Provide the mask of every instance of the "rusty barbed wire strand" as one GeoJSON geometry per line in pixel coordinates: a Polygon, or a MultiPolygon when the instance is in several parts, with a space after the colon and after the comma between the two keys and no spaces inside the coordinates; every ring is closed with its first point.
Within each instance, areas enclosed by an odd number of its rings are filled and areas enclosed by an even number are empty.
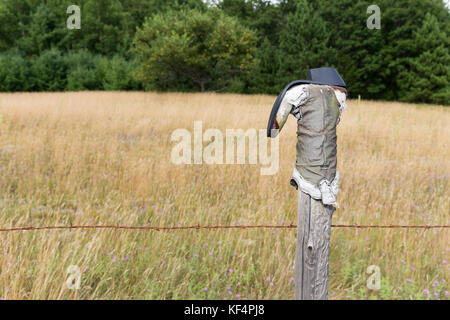
{"type": "MultiPolygon", "coordinates": [[[[27,231],[57,230],[78,229],[100,229],[123,230],[142,230],[165,231],[172,230],[207,229],[211,230],[212,229],[292,229],[297,228],[297,225],[289,224],[291,225],[233,225],[227,226],[223,225],[209,226],[203,226],[199,225],[193,226],[171,226],[167,227],[147,226],[134,226],[112,225],[90,225],[68,226],[48,226],[36,227],[32,226],[24,227],[0,228],[0,232],[27,231]]],[[[396,228],[411,229],[445,229],[450,228],[450,225],[358,225],[352,224],[350,225],[336,224],[331,227],[338,228],[374,229],[392,229],[396,228]]]]}

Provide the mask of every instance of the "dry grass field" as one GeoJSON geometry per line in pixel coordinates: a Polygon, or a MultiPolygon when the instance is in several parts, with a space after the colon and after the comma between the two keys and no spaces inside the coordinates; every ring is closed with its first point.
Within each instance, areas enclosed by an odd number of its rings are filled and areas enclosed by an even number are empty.
{"type": "MultiPolygon", "coordinates": [[[[280,136],[280,171],[274,176],[260,176],[260,165],[175,165],[170,161],[172,132],[179,127],[193,131],[194,120],[203,120],[203,128],[265,128],[274,97],[212,94],[177,94],[88,92],[74,93],[0,94],[0,105],[3,110],[3,120],[0,126],[0,227],[103,224],[138,226],[263,224],[296,224],[296,191],[288,183],[295,159],[296,123],[292,117],[280,136]]],[[[185,230],[172,232],[93,230],[0,232],[0,299],[294,299],[293,264],[296,230],[264,230],[185,230]],[[81,286],[79,290],[69,290],[66,285],[70,265],[80,266],[81,286]]],[[[333,216],[334,224],[402,224],[419,225],[450,224],[450,108],[384,102],[350,101],[338,129],[338,160],[342,179],[339,199],[340,207],[333,216]]],[[[382,229],[359,230],[334,228],[332,232],[329,299],[448,299],[450,230],[382,229]],[[372,264],[380,267],[382,288],[378,291],[367,289],[367,268],[372,264]]]]}

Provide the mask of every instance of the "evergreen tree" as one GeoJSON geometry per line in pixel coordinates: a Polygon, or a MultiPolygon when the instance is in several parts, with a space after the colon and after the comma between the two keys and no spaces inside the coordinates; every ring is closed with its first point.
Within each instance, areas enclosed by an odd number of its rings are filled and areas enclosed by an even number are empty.
{"type": "Polygon", "coordinates": [[[133,37],[137,28],[142,26],[146,19],[158,13],[165,12],[170,9],[193,8],[202,9],[207,7],[202,0],[120,0],[122,4],[123,10],[127,13],[127,18],[125,22],[127,30],[131,37],[133,37]]]}
{"type": "Polygon", "coordinates": [[[414,33],[421,25],[426,13],[429,12],[438,19],[440,26],[449,27],[448,19],[449,15],[441,0],[400,0],[393,2],[389,0],[381,0],[377,2],[381,10],[381,29],[367,29],[366,22],[369,16],[366,8],[373,3],[368,1],[341,0],[330,5],[328,0],[319,0],[319,12],[327,24],[327,28],[333,30],[333,36],[330,44],[339,52],[334,63],[346,82],[351,96],[356,98],[360,93],[363,98],[394,100],[398,99],[400,94],[399,89],[398,75],[404,70],[409,68],[409,59],[413,54],[415,41],[414,33]]]}
{"type": "Polygon", "coordinates": [[[50,8],[42,3],[37,6],[35,11],[30,15],[31,21],[23,28],[23,36],[18,39],[16,43],[18,47],[29,55],[37,54],[38,55],[58,42],[56,36],[59,30],[54,14],[50,8]]]}
{"type": "Polygon", "coordinates": [[[15,91],[27,91],[32,89],[34,84],[31,75],[31,64],[29,60],[22,53],[16,49],[12,49],[3,53],[0,57],[0,91],[14,92],[15,91]]]}
{"type": "Polygon", "coordinates": [[[83,37],[77,47],[80,48],[85,48],[93,52],[108,55],[120,54],[124,55],[131,43],[130,35],[127,32],[125,24],[126,22],[126,14],[119,0],[87,0],[82,9],[82,29],[83,37]]]}
{"type": "Polygon", "coordinates": [[[58,49],[54,48],[55,49],[48,50],[44,52],[39,56],[35,58],[31,67],[31,74],[33,86],[30,91],[64,91],[67,83],[67,75],[68,65],[62,54],[58,49]]]}
{"type": "Polygon", "coordinates": [[[405,68],[409,68],[409,58],[414,56],[415,46],[415,33],[421,26],[427,13],[431,14],[437,18],[440,23],[448,28],[449,24],[449,14],[448,10],[444,8],[444,3],[440,0],[398,0],[393,3],[389,0],[383,0],[379,2],[382,13],[382,26],[380,32],[382,39],[379,45],[379,49],[374,55],[379,57],[380,65],[371,73],[375,75],[370,79],[374,81],[375,76],[381,80],[385,89],[375,95],[373,98],[391,100],[398,100],[401,94],[399,86],[398,77],[405,68]]]}
{"type": "Polygon", "coordinates": [[[277,47],[272,44],[266,37],[256,53],[257,65],[246,82],[249,82],[250,92],[255,93],[259,93],[278,94],[282,87],[277,79],[277,77],[280,67],[279,51],[277,47]]]}
{"type": "Polygon", "coordinates": [[[450,39],[448,35],[445,31],[440,29],[438,21],[436,17],[428,13],[425,18],[421,27],[415,34],[414,39],[414,46],[413,50],[418,56],[408,59],[408,67],[401,72],[398,78],[398,84],[401,89],[400,99],[406,101],[419,101],[446,104],[450,104],[450,39]]]}
{"type": "Polygon", "coordinates": [[[32,0],[28,1],[20,0],[0,0],[0,50],[7,50],[15,46],[16,39],[19,39],[25,35],[25,27],[30,21],[32,12],[34,12],[39,4],[39,0],[32,0]]]}
{"type": "Polygon", "coordinates": [[[325,66],[329,66],[334,59],[335,50],[329,46],[329,41],[331,37],[331,30],[327,29],[324,21],[320,15],[311,6],[307,0],[299,0],[296,4],[295,11],[288,15],[285,29],[281,31],[280,38],[280,68],[278,76],[279,86],[283,86],[289,82],[298,79],[304,79],[309,69],[325,66]]]}
{"type": "MultiPolygon", "coordinates": [[[[383,45],[382,32],[376,29],[369,30],[366,23],[368,17],[367,8],[370,3],[362,1],[346,0],[342,0],[334,3],[330,6],[329,1],[323,0],[318,3],[318,11],[326,22],[326,28],[332,31],[332,35],[329,45],[339,53],[333,56],[331,64],[335,66],[345,81],[350,95],[356,97],[360,94],[366,98],[374,98],[386,89],[383,79],[379,74],[387,69],[379,53],[383,45]]],[[[384,26],[382,19],[382,31],[384,26]]]]}

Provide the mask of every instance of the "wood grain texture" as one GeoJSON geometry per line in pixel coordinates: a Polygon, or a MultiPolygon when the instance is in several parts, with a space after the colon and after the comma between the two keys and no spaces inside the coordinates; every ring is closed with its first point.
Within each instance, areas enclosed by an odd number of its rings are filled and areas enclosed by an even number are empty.
{"type": "Polygon", "coordinates": [[[335,209],[331,206],[326,206],[320,201],[312,199],[309,195],[299,191],[298,198],[298,219],[297,248],[295,264],[295,296],[297,300],[324,300],[328,299],[328,275],[331,225],[332,215],[335,209]]]}

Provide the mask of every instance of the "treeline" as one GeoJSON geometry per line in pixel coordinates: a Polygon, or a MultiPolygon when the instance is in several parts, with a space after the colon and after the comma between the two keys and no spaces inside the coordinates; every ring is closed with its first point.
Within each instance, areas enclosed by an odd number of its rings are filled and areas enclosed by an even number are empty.
{"type": "Polygon", "coordinates": [[[109,57],[91,53],[83,49],[69,51],[65,53],[55,48],[45,50],[38,56],[27,57],[17,50],[10,50],[0,55],[0,91],[70,91],[93,90],[142,90],[142,85],[132,76],[137,64],[133,60],[129,61],[118,55],[109,57]]]}
{"type": "Polygon", "coordinates": [[[369,1],[347,0],[281,0],[276,3],[266,0],[225,0],[219,1],[179,0],[0,0],[0,91],[137,90],[188,91],[212,90],[224,92],[277,94],[287,82],[304,78],[311,67],[335,66],[347,82],[350,95],[354,97],[360,95],[364,98],[445,104],[450,103],[450,13],[441,0],[377,0],[381,13],[381,29],[369,29],[367,25],[369,1]],[[66,25],[68,17],[67,8],[74,4],[81,8],[81,29],[69,30],[66,25]]]}

